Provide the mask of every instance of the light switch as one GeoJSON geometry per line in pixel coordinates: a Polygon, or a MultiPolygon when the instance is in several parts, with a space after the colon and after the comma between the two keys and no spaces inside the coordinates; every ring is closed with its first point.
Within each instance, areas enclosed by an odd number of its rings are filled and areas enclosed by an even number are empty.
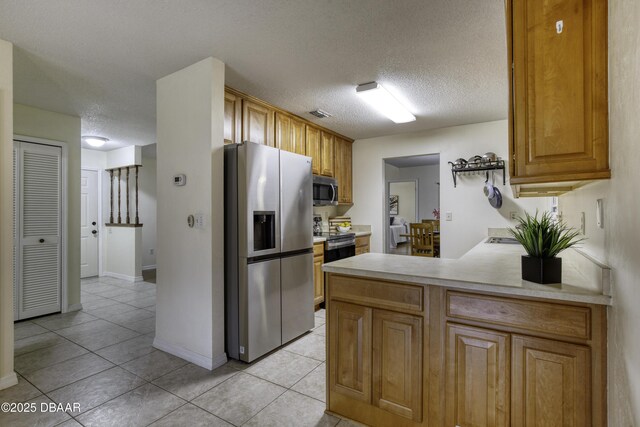
{"type": "Polygon", "coordinates": [[[194,228],[199,229],[204,229],[205,227],[205,221],[204,214],[200,213],[195,213],[194,216],[195,223],[194,228]]]}
{"type": "Polygon", "coordinates": [[[581,212],[580,215],[580,231],[582,235],[585,235],[586,233],[585,213],[586,212],[581,212]]]}

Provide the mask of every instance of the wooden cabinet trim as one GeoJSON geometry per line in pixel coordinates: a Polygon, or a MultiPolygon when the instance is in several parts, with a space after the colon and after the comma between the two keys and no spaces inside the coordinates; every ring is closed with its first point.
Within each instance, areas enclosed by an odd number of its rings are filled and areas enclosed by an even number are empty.
{"type": "Polygon", "coordinates": [[[415,314],[419,314],[423,312],[424,308],[423,302],[424,298],[424,286],[419,286],[376,280],[360,277],[337,275],[332,275],[329,284],[332,298],[364,305],[372,307],[404,312],[415,314]]]}
{"type": "Polygon", "coordinates": [[[589,307],[566,305],[547,302],[542,302],[464,293],[447,290],[446,311],[448,317],[454,319],[463,319],[509,327],[513,327],[530,331],[550,334],[561,337],[577,338],[587,340],[591,338],[591,311],[589,307]]]}
{"type": "Polygon", "coordinates": [[[370,236],[359,236],[357,237],[356,238],[356,247],[358,247],[369,246],[370,242],[370,236]]]}

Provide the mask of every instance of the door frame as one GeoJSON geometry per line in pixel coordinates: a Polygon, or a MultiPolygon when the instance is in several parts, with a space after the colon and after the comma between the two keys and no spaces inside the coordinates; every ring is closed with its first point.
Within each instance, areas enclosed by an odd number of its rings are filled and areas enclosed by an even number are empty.
{"type": "Polygon", "coordinates": [[[98,214],[97,212],[98,233],[98,277],[103,276],[103,262],[102,258],[103,250],[103,240],[102,235],[106,227],[105,228],[103,224],[102,199],[102,183],[103,173],[104,169],[100,168],[95,168],[81,167],[81,172],[84,170],[91,171],[95,171],[97,174],[97,206],[98,214]]]}
{"type": "Polygon", "coordinates": [[[61,148],[61,217],[60,233],[61,239],[61,296],[61,313],[69,312],[68,295],[68,273],[67,269],[69,232],[68,217],[68,145],[66,142],[41,138],[15,134],[13,134],[13,141],[23,142],[51,146],[56,146],[61,148]]]}
{"type": "Polygon", "coordinates": [[[389,227],[390,219],[389,206],[390,188],[390,184],[404,182],[415,182],[415,222],[419,221],[419,179],[395,179],[387,180],[385,176],[385,191],[383,223],[383,230],[387,230],[384,234],[383,241],[384,248],[383,249],[383,253],[389,253],[388,243],[390,230],[389,227]]]}

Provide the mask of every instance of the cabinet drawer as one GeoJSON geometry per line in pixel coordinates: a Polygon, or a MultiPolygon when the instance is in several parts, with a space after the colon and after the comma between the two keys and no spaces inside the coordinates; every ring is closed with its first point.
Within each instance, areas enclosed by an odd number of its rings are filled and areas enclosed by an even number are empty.
{"type": "Polygon", "coordinates": [[[447,317],[459,319],[464,319],[502,326],[519,328],[525,330],[573,338],[590,339],[591,333],[590,327],[591,319],[591,310],[587,307],[572,306],[545,302],[529,301],[447,291],[447,317]]]}
{"type": "Polygon", "coordinates": [[[424,308],[423,298],[424,294],[424,287],[420,286],[381,281],[361,277],[345,276],[331,274],[329,282],[331,299],[338,299],[376,308],[384,308],[397,311],[422,312],[424,308]]]}
{"type": "Polygon", "coordinates": [[[315,243],[313,246],[313,250],[314,256],[323,256],[324,254],[324,246],[323,242],[319,243],[315,243]]]}
{"type": "Polygon", "coordinates": [[[356,237],[356,247],[367,246],[369,245],[369,241],[370,237],[368,236],[359,236],[361,237],[356,237]]]}

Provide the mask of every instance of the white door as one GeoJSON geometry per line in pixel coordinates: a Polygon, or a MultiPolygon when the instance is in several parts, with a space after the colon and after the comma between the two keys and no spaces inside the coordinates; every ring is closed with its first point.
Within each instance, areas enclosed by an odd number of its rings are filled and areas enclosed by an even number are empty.
{"type": "Polygon", "coordinates": [[[82,169],[81,174],[81,278],[96,276],[98,275],[98,232],[99,228],[98,223],[98,171],[82,169]]]}
{"type": "Polygon", "coordinates": [[[16,224],[17,230],[16,289],[18,311],[18,318],[22,319],[61,311],[62,259],[61,253],[62,241],[62,155],[61,147],[22,142],[16,142],[18,148],[16,162],[17,167],[15,175],[17,194],[16,198],[18,214],[16,224]]]}

